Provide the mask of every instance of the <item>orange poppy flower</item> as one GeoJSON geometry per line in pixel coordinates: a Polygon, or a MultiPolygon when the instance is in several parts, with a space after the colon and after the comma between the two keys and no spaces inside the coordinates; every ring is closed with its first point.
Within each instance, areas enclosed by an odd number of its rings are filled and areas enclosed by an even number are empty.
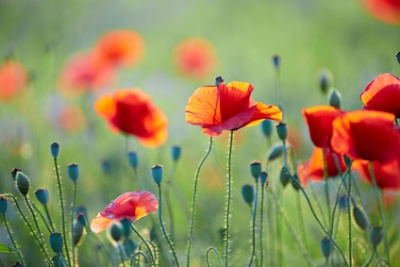
{"type": "Polygon", "coordinates": [[[149,192],[143,191],[137,191],[133,192],[127,192],[123,194],[118,197],[107,206],[105,208],[103,212],[98,213],[96,217],[91,221],[91,230],[96,233],[98,233],[108,228],[114,223],[123,219],[128,219],[132,222],[137,220],[158,209],[158,201],[155,195],[149,192]]]}
{"type": "Polygon", "coordinates": [[[217,61],[216,56],[215,50],[212,44],[208,41],[204,39],[200,38],[190,38],[185,40],[178,44],[174,51],[173,55],[173,59],[175,64],[178,71],[181,75],[190,77],[198,79],[203,79],[210,75],[215,67],[217,61]]]}
{"type": "Polygon", "coordinates": [[[28,76],[24,67],[21,63],[15,60],[6,60],[0,67],[0,101],[7,101],[13,97],[27,86],[28,80],[28,76]]]}
{"type": "Polygon", "coordinates": [[[361,111],[354,111],[336,119],[333,123],[334,128],[331,142],[331,146],[334,151],[338,153],[343,153],[353,160],[361,159],[362,160],[377,161],[381,163],[390,161],[400,156],[400,129],[395,126],[393,122],[395,118],[393,114],[377,111],[359,110],[361,111]]]}
{"type": "Polygon", "coordinates": [[[344,114],[345,112],[339,109],[335,108],[331,106],[314,106],[316,107],[304,108],[302,109],[302,113],[308,126],[310,137],[313,143],[316,147],[325,148],[329,148],[333,127],[332,123],[335,118],[344,114]]]}
{"type": "Polygon", "coordinates": [[[309,179],[313,181],[324,181],[324,171],[323,152],[325,152],[327,177],[335,177],[345,172],[346,168],[342,155],[337,153],[332,152],[328,150],[324,150],[321,148],[315,147],[309,161],[305,163],[298,165],[298,169],[299,177],[300,181],[303,186],[307,185],[309,179]]]}
{"type": "Polygon", "coordinates": [[[400,1],[398,0],[363,0],[362,2],[367,10],[371,15],[374,18],[389,24],[400,25],[400,1]]]}
{"type": "MultiPolygon", "coordinates": [[[[378,187],[384,190],[396,190],[400,189],[400,157],[387,163],[382,164],[376,161],[373,162],[373,167],[375,179],[378,187]]],[[[357,160],[359,161],[354,161],[353,165],[353,169],[359,172],[361,177],[365,180],[372,184],[371,175],[369,168],[369,161],[363,161],[357,160]]]]}
{"type": "Polygon", "coordinates": [[[260,122],[264,119],[269,119],[278,121],[282,121],[282,111],[276,106],[272,105],[268,106],[262,103],[255,102],[250,96],[253,90],[253,86],[245,82],[232,82],[228,84],[221,83],[217,86],[206,86],[198,88],[189,99],[185,111],[186,117],[186,121],[191,124],[202,126],[202,132],[208,136],[217,136],[221,134],[223,130],[236,130],[246,126],[254,125],[260,122]]]}
{"type": "Polygon", "coordinates": [[[167,138],[167,119],[163,112],[153,105],[150,97],[142,92],[138,89],[122,89],[117,91],[112,95],[105,95],[99,98],[95,103],[94,107],[96,112],[107,121],[109,125],[113,130],[120,131],[124,133],[136,136],[143,145],[150,147],[155,147],[164,143],[167,138]]]}
{"type": "Polygon", "coordinates": [[[61,92],[67,95],[74,95],[83,93],[89,91],[97,91],[106,88],[111,85],[115,78],[115,74],[112,68],[108,65],[96,58],[93,53],[80,53],[72,57],[65,65],[59,78],[58,85],[61,92]]]}
{"type": "Polygon", "coordinates": [[[97,42],[94,47],[94,53],[101,58],[100,59],[113,66],[128,66],[135,65],[139,63],[143,57],[145,47],[144,40],[140,33],[130,30],[116,30],[107,33],[102,36],[97,42]]]}
{"type": "Polygon", "coordinates": [[[385,111],[396,115],[396,117],[400,118],[400,79],[397,77],[387,73],[377,76],[372,82],[368,84],[365,90],[361,93],[360,97],[366,109],[385,111]]]}

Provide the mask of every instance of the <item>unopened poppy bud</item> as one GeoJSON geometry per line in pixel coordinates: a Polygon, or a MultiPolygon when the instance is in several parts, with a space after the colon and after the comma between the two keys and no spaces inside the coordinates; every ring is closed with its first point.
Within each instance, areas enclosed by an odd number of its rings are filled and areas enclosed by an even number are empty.
{"type": "Polygon", "coordinates": [[[252,176],[256,181],[257,183],[259,178],[259,177],[262,170],[261,163],[258,161],[253,161],[250,165],[250,171],[252,176]]]}
{"type": "Polygon", "coordinates": [[[81,214],[78,214],[76,218],[77,222],[83,226],[84,227],[86,226],[87,222],[85,217],[84,214],[80,213],[81,214]]]}
{"type": "Polygon", "coordinates": [[[49,240],[51,249],[56,253],[61,253],[63,245],[63,239],[61,234],[56,232],[50,234],[49,240]]]}
{"type": "Polygon", "coordinates": [[[128,257],[131,257],[137,248],[139,246],[133,240],[129,238],[125,238],[123,242],[123,246],[126,254],[127,254],[128,257]]]}
{"type": "Polygon", "coordinates": [[[155,165],[151,168],[151,172],[153,179],[157,185],[160,185],[162,181],[163,176],[162,167],[161,165],[155,165]]]}
{"type": "Polygon", "coordinates": [[[245,202],[251,207],[254,200],[254,189],[252,185],[246,184],[247,185],[243,185],[241,189],[242,196],[245,202]]]}
{"type": "Polygon", "coordinates": [[[11,266],[14,267],[25,267],[25,264],[24,266],[21,262],[20,264],[18,261],[16,263],[11,266]]]}
{"type": "Polygon", "coordinates": [[[179,160],[181,153],[181,147],[179,146],[172,146],[171,151],[171,156],[173,160],[174,161],[175,161],[179,160]]]}
{"type": "Polygon", "coordinates": [[[271,136],[273,132],[273,124],[271,120],[266,119],[262,121],[261,126],[262,134],[263,132],[264,136],[268,138],[271,137],[271,136]]]}
{"type": "Polygon", "coordinates": [[[129,237],[131,233],[131,223],[129,219],[125,218],[124,218],[120,221],[122,228],[122,233],[125,237],[129,237]]]}
{"type": "Polygon", "coordinates": [[[264,171],[263,170],[260,174],[260,181],[263,186],[267,181],[268,179],[268,173],[264,171]]]}
{"type": "Polygon", "coordinates": [[[69,178],[75,183],[76,183],[79,177],[79,166],[77,164],[73,163],[69,165],[68,164],[67,170],[69,178]]]}
{"type": "Polygon", "coordinates": [[[87,222],[88,215],[88,212],[86,207],[84,206],[78,206],[77,208],[76,206],[75,213],[77,215],[82,214],[85,218],[87,222]]]}
{"type": "Polygon", "coordinates": [[[320,75],[320,87],[321,91],[325,94],[326,93],[328,88],[329,88],[329,82],[330,84],[329,78],[329,74],[325,71],[323,71],[320,75]]]}
{"type": "Polygon", "coordinates": [[[354,207],[353,208],[353,215],[356,223],[361,229],[366,230],[367,230],[368,226],[368,221],[366,216],[363,211],[356,206],[354,207]]]}
{"type": "Polygon", "coordinates": [[[0,196],[0,213],[4,215],[5,214],[7,210],[8,202],[7,198],[2,196],[1,198],[0,196]]]}
{"type": "Polygon", "coordinates": [[[36,190],[35,193],[34,193],[38,201],[43,205],[47,205],[49,200],[49,196],[48,191],[44,188],[40,188],[36,190]]]}
{"type": "Polygon", "coordinates": [[[218,86],[219,86],[219,84],[224,82],[223,78],[220,76],[219,76],[215,78],[215,85],[218,86]]]}
{"type": "Polygon", "coordinates": [[[15,182],[17,172],[22,170],[15,168],[11,171],[11,174],[12,178],[15,182]]]}
{"type": "Polygon", "coordinates": [[[373,247],[374,248],[376,248],[382,240],[383,237],[382,228],[381,226],[375,226],[371,228],[370,233],[370,240],[373,247]]]}
{"type": "Polygon", "coordinates": [[[104,173],[107,174],[111,171],[111,162],[108,160],[102,160],[101,163],[101,168],[104,173]]]}
{"type": "Polygon", "coordinates": [[[272,60],[273,65],[275,68],[279,68],[280,66],[280,56],[278,55],[273,55],[272,60]]]}
{"type": "Polygon", "coordinates": [[[347,210],[348,208],[348,196],[344,194],[340,195],[338,201],[339,207],[342,211],[343,210],[347,210]]]}
{"type": "Polygon", "coordinates": [[[55,142],[51,144],[50,147],[51,153],[54,158],[57,158],[59,154],[60,145],[57,143],[55,142]]]}
{"type": "Polygon", "coordinates": [[[78,245],[81,242],[83,235],[84,226],[77,220],[76,220],[73,225],[73,238],[74,246],[78,245]]]}
{"type": "Polygon", "coordinates": [[[341,107],[342,99],[340,92],[335,89],[331,89],[329,93],[328,99],[329,105],[334,107],[338,109],[342,108],[341,107]]]}
{"type": "Polygon", "coordinates": [[[280,138],[281,141],[285,141],[287,137],[287,125],[285,123],[281,122],[279,122],[276,126],[277,133],[279,138],[280,138]]]}
{"type": "Polygon", "coordinates": [[[352,163],[352,161],[349,157],[344,154],[343,153],[343,158],[344,162],[348,168],[349,167],[350,167],[352,163]]]}
{"type": "Polygon", "coordinates": [[[128,161],[130,165],[133,169],[136,169],[138,165],[139,162],[138,155],[136,152],[129,152],[127,156],[128,157],[128,161]]]}
{"type": "Polygon", "coordinates": [[[121,239],[122,235],[121,229],[117,224],[113,224],[111,227],[110,231],[111,237],[112,237],[114,241],[118,242],[121,239]]]}
{"type": "Polygon", "coordinates": [[[396,58],[399,64],[400,64],[400,51],[396,54],[396,58]]]}
{"type": "Polygon", "coordinates": [[[333,250],[333,245],[331,239],[327,238],[329,237],[324,237],[320,242],[320,248],[325,258],[329,258],[333,250]]]}
{"type": "Polygon", "coordinates": [[[290,182],[292,178],[288,168],[285,166],[283,166],[280,173],[280,181],[283,187],[287,187],[285,186],[290,182]]]}
{"type": "Polygon", "coordinates": [[[283,153],[284,146],[283,145],[281,142],[277,142],[279,143],[275,143],[270,149],[268,153],[268,161],[272,161],[280,157],[283,153]]]}
{"type": "Polygon", "coordinates": [[[65,260],[61,254],[55,254],[57,255],[53,256],[51,260],[54,266],[55,267],[62,267],[67,266],[65,260]]]}
{"type": "Polygon", "coordinates": [[[292,176],[291,183],[292,185],[295,190],[298,191],[300,189],[300,185],[299,180],[297,174],[295,174],[292,176]]]}
{"type": "Polygon", "coordinates": [[[20,192],[22,195],[26,195],[29,192],[30,182],[29,178],[23,173],[19,171],[18,170],[16,177],[16,181],[17,187],[20,192]]]}

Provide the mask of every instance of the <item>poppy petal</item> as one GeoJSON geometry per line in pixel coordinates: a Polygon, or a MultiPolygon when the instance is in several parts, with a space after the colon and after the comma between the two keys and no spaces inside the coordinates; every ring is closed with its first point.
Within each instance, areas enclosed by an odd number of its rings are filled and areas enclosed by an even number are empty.
{"type": "Polygon", "coordinates": [[[100,213],[91,221],[91,226],[90,224],[91,229],[94,233],[98,233],[110,227],[113,222],[113,220],[106,217],[101,216],[100,213]]]}
{"type": "Polygon", "coordinates": [[[245,126],[251,126],[255,125],[259,123],[265,119],[269,119],[274,120],[279,122],[282,121],[282,113],[278,106],[272,105],[266,105],[262,103],[257,103],[255,107],[255,110],[252,117],[249,123],[245,126]]]}

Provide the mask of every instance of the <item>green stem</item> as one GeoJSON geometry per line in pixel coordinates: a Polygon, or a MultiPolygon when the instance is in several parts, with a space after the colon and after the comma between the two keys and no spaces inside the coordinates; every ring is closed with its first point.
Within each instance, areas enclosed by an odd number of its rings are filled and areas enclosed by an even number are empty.
{"type": "Polygon", "coordinates": [[[346,172],[343,174],[338,185],[336,197],[336,200],[333,209],[330,225],[330,233],[333,233],[334,227],[333,228],[335,216],[337,208],[339,201],[340,190],[342,185],[344,184],[344,182],[346,175],[350,172],[350,168],[347,168],[346,172]]]}
{"type": "Polygon", "coordinates": [[[55,232],[53,231],[52,230],[48,224],[44,216],[40,211],[37,206],[33,203],[32,204],[33,207],[40,216],[45,225],[49,232],[50,233],[55,232]]]}
{"type": "Polygon", "coordinates": [[[297,199],[297,214],[299,225],[300,235],[305,247],[306,251],[307,253],[308,251],[308,245],[307,236],[305,233],[305,226],[304,222],[302,209],[300,192],[296,191],[297,199]]]}
{"type": "Polygon", "coordinates": [[[68,249],[67,238],[65,222],[64,204],[63,197],[63,192],[62,190],[60,177],[58,165],[57,160],[57,158],[54,158],[54,163],[56,174],[57,181],[59,193],[60,200],[60,204],[62,220],[62,224],[63,236],[64,244],[66,255],[68,261],[68,265],[71,266],[71,262],[69,253],[68,249]]]}
{"type": "Polygon", "coordinates": [[[379,210],[382,223],[382,227],[384,231],[384,237],[383,235],[384,242],[385,252],[388,263],[389,261],[389,266],[390,264],[389,246],[388,242],[386,225],[382,201],[375,177],[373,165],[372,161],[369,162],[369,167],[371,178],[371,179],[376,200],[378,203],[379,210]]]}
{"type": "Polygon", "coordinates": [[[375,249],[373,249],[371,254],[368,260],[363,266],[364,267],[368,267],[372,261],[373,258],[375,254],[375,249]]]}
{"type": "Polygon", "coordinates": [[[22,264],[25,265],[25,262],[21,253],[13,237],[13,235],[11,229],[8,224],[8,222],[6,218],[5,214],[3,214],[3,217],[5,225],[11,241],[14,247],[17,251],[17,253],[22,264]]]}
{"type": "Polygon", "coordinates": [[[201,160],[197,169],[195,176],[193,192],[192,206],[191,209],[191,218],[190,222],[188,238],[187,251],[187,267],[190,267],[190,255],[192,243],[193,230],[196,210],[197,192],[198,181],[200,170],[207,157],[208,157],[211,151],[212,147],[213,140],[211,136],[209,139],[209,146],[207,151],[203,158],[201,160]]]}
{"type": "Polygon", "coordinates": [[[175,261],[177,266],[179,267],[179,263],[175,250],[171,241],[165,229],[165,227],[162,218],[162,192],[160,184],[158,185],[159,197],[159,205],[158,209],[159,213],[159,222],[165,238],[167,241],[169,245],[173,255],[175,261]]]}
{"type": "Polygon", "coordinates": [[[154,258],[153,254],[149,246],[142,236],[140,234],[133,226],[131,223],[131,227],[133,231],[134,231],[137,236],[138,234],[138,236],[145,245],[151,257],[152,261],[152,266],[156,266],[156,262],[154,258]]]}
{"type": "Polygon", "coordinates": [[[228,156],[227,177],[228,178],[227,183],[227,201],[226,205],[225,222],[225,236],[224,240],[225,244],[225,259],[224,266],[227,267],[229,266],[229,247],[230,231],[231,209],[232,187],[232,175],[231,171],[232,163],[232,156],[233,140],[234,132],[232,129],[230,132],[229,145],[228,156]]]}
{"type": "Polygon", "coordinates": [[[259,184],[257,179],[256,182],[256,190],[254,198],[254,202],[252,218],[252,251],[248,265],[248,267],[249,267],[252,265],[253,259],[255,255],[256,244],[256,238],[255,234],[256,230],[256,222],[257,204],[258,196],[259,184]]]}
{"type": "Polygon", "coordinates": [[[170,192],[169,188],[171,187],[172,183],[172,178],[176,168],[176,163],[174,162],[170,173],[166,182],[166,183],[164,191],[166,204],[167,208],[168,215],[170,220],[170,232],[171,240],[175,240],[174,235],[174,228],[175,230],[174,223],[173,209],[172,207],[171,200],[169,192],[170,192]]]}
{"type": "MultiPolygon", "coordinates": [[[[350,203],[351,197],[351,173],[349,170],[348,175],[348,198],[347,202],[348,214],[348,219],[349,237],[349,261],[350,267],[352,266],[352,236],[351,217],[351,207],[350,203]]],[[[350,167],[347,168],[350,169],[350,167]]]]}
{"type": "MultiPolygon", "coordinates": [[[[326,154],[324,150],[323,151],[322,155],[323,157],[323,173],[325,184],[325,195],[327,204],[328,214],[328,223],[331,223],[331,216],[332,218],[331,209],[329,192],[329,182],[327,170],[327,166],[326,154]]],[[[332,236],[332,232],[330,232],[329,237],[330,239],[332,236]]],[[[331,229],[331,225],[328,225],[328,229],[331,229]]]]}
{"type": "Polygon", "coordinates": [[[260,207],[261,205],[260,214],[260,228],[259,232],[260,248],[260,266],[263,266],[263,229],[263,221],[264,199],[264,187],[262,184],[261,189],[261,200],[260,207]]]}
{"type": "Polygon", "coordinates": [[[45,210],[46,214],[47,217],[50,225],[50,227],[53,233],[54,231],[55,233],[55,229],[53,224],[51,218],[47,205],[44,205],[45,210]]]}
{"type": "MultiPolygon", "coordinates": [[[[276,224],[275,222],[276,228],[276,245],[278,246],[277,257],[278,266],[283,266],[282,244],[282,237],[281,239],[282,231],[281,225],[282,223],[282,216],[276,216],[275,218],[276,220],[276,224]]],[[[282,201],[282,189],[278,188],[277,197],[275,201],[278,203],[281,203],[282,201]]],[[[279,209],[277,205],[275,206],[279,213],[279,209]]]]}
{"type": "Polygon", "coordinates": [[[209,262],[209,252],[212,250],[215,254],[216,255],[219,262],[221,266],[223,265],[222,261],[218,252],[215,247],[211,246],[212,247],[207,248],[206,253],[206,259],[207,267],[210,267],[211,266],[209,262]]]}
{"type": "Polygon", "coordinates": [[[125,263],[122,249],[120,245],[118,244],[117,244],[121,260],[122,266],[125,267],[125,263]]]}
{"type": "Polygon", "coordinates": [[[77,190],[77,186],[76,182],[74,182],[73,189],[73,197],[71,211],[70,219],[71,231],[71,240],[72,258],[72,266],[75,267],[75,249],[73,233],[74,229],[73,228],[73,223],[75,215],[75,209],[77,190]]]}

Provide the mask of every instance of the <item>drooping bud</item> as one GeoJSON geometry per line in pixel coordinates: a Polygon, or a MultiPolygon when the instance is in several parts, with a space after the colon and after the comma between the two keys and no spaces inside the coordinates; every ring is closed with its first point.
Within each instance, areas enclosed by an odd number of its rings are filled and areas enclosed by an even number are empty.
{"type": "Polygon", "coordinates": [[[284,147],[282,143],[283,142],[278,142],[274,144],[273,144],[268,153],[268,161],[272,161],[280,157],[283,153],[284,147]]]}
{"type": "Polygon", "coordinates": [[[48,191],[44,188],[40,188],[36,190],[35,193],[34,193],[38,201],[43,205],[47,205],[49,200],[49,195],[48,191]]]}
{"type": "Polygon", "coordinates": [[[86,207],[84,206],[77,206],[75,209],[75,213],[77,217],[80,213],[81,214],[85,217],[86,221],[88,220],[88,212],[86,207]]]}
{"type": "Polygon", "coordinates": [[[371,228],[370,233],[370,240],[373,247],[374,248],[376,248],[382,240],[383,237],[382,228],[381,226],[375,226],[371,228]]]}
{"type": "Polygon", "coordinates": [[[292,177],[290,173],[288,168],[285,166],[283,166],[280,173],[280,181],[283,187],[287,187],[285,186],[291,181],[292,177]]]}
{"type": "Polygon", "coordinates": [[[338,109],[342,108],[341,107],[342,101],[342,97],[340,93],[340,92],[333,88],[329,91],[328,99],[329,105],[334,107],[338,109]]]}
{"type": "Polygon", "coordinates": [[[131,223],[129,219],[123,218],[125,219],[120,220],[120,221],[122,228],[122,233],[125,237],[129,237],[131,233],[132,229],[131,231],[131,223]]]}
{"type": "Polygon", "coordinates": [[[66,262],[65,260],[61,254],[55,254],[57,255],[53,256],[51,260],[54,266],[55,267],[62,267],[67,266],[66,262]]]}
{"type": "Polygon", "coordinates": [[[0,214],[4,214],[3,215],[6,213],[8,205],[8,200],[7,198],[2,196],[1,198],[0,196],[0,214]]]}
{"type": "Polygon", "coordinates": [[[129,152],[127,156],[128,157],[128,161],[131,167],[135,170],[137,168],[139,161],[137,152],[129,152]]]}
{"type": "Polygon", "coordinates": [[[219,84],[224,82],[223,78],[220,76],[219,76],[215,78],[215,85],[218,86],[219,86],[219,84]]]}
{"type": "Polygon", "coordinates": [[[256,181],[257,183],[259,178],[259,177],[262,170],[261,163],[258,161],[253,161],[250,165],[250,171],[252,176],[256,181]]]}
{"type": "Polygon", "coordinates": [[[113,224],[110,229],[110,233],[112,238],[113,238],[113,240],[117,242],[121,239],[122,235],[121,229],[117,224],[113,224]]]}
{"type": "Polygon", "coordinates": [[[264,171],[263,170],[260,174],[260,181],[263,186],[267,181],[268,179],[268,173],[264,171]]]}
{"type": "Polygon", "coordinates": [[[76,183],[79,177],[79,166],[77,164],[73,163],[69,165],[68,164],[67,170],[69,178],[75,183],[76,183]]]}
{"type": "Polygon", "coordinates": [[[254,189],[252,185],[246,184],[247,185],[243,185],[241,189],[242,196],[245,202],[251,207],[254,200],[254,189]]]}
{"type": "Polygon", "coordinates": [[[262,121],[261,126],[262,133],[263,133],[265,137],[270,138],[273,133],[273,125],[272,120],[270,120],[266,119],[262,121]]]}
{"type": "Polygon", "coordinates": [[[325,258],[329,258],[333,250],[333,245],[332,241],[328,237],[324,237],[321,241],[320,244],[320,248],[325,258]]]}
{"type": "Polygon", "coordinates": [[[292,180],[291,178],[291,183],[294,189],[297,191],[300,189],[300,182],[297,174],[293,174],[295,175],[291,176],[292,180]]]}
{"type": "Polygon", "coordinates": [[[280,66],[280,56],[278,55],[273,55],[272,60],[273,65],[275,68],[279,68],[280,66]]]}
{"type": "Polygon", "coordinates": [[[366,230],[367,230],[368,226],[368,221],[366,216],[363,211],[356,206],[354,207],[353,208],[353,215],[356,223],[361,229],[366,230]]]}
{"type": "Polygon", "coordinates": [[[87,222],[87,221],[84,214],[80,213],[76,216],[76,218],[77,222],[83,226],[84,227],[86,226],[87,222]]]}
{"type": "Polygon", "coordinates": [[[180,157],[181,153],[181,147],[176,145],[174,146],[172,146],[171,151],[171,156],[173,160],[174,161],[178,161],[180,157]]]}
{"type": "Polygon", "coordinates": [[[55,232],[49,235],[51,236],[49,238],[50,246],[55,253],[61,253],[63,245],[63,239],[61,234],[56,232],[55,232]]]}
{"type": "MultiPolygon", "coordinates": [[[[82,239],[83,235],[84,225],[82,225],[80,221],[76,220],[73,225],[73,238],[74,246],[75,246],[79,245],[82,239]]],[[[80,215],[82,215],[81,213],[80,215]]]]}
{"type": "Polygon", "coordinates": [[[51,144],[50,147],[51,153],[54,158],[57,158],[59,154],[60,145],[57,143],[55,142],[51,144]]]}
{"type": "Polygon", "coordinates": [[[18,189],[22,195],[27,195],[27,194],[29,191],[30,185],[30,181],[28,177],[23,173],[19,171],[18,171],[16,175],[16,184],[18,189]]]}
{"type": "Polygon", "coordinates": [[[276,125],[276,128],[277,132],[279,139],[280,137],[280,140],[284,142],[286,140],[287,136],[287,127],[286,123],[280,122],[276,125]]]}
{"type": "Polygon", "coordinates": [[[160,165],[155,165],[151,168],[151,172],[153,179],[158,186],[161,184],[163,176],[162,166],[160,165]]]}

